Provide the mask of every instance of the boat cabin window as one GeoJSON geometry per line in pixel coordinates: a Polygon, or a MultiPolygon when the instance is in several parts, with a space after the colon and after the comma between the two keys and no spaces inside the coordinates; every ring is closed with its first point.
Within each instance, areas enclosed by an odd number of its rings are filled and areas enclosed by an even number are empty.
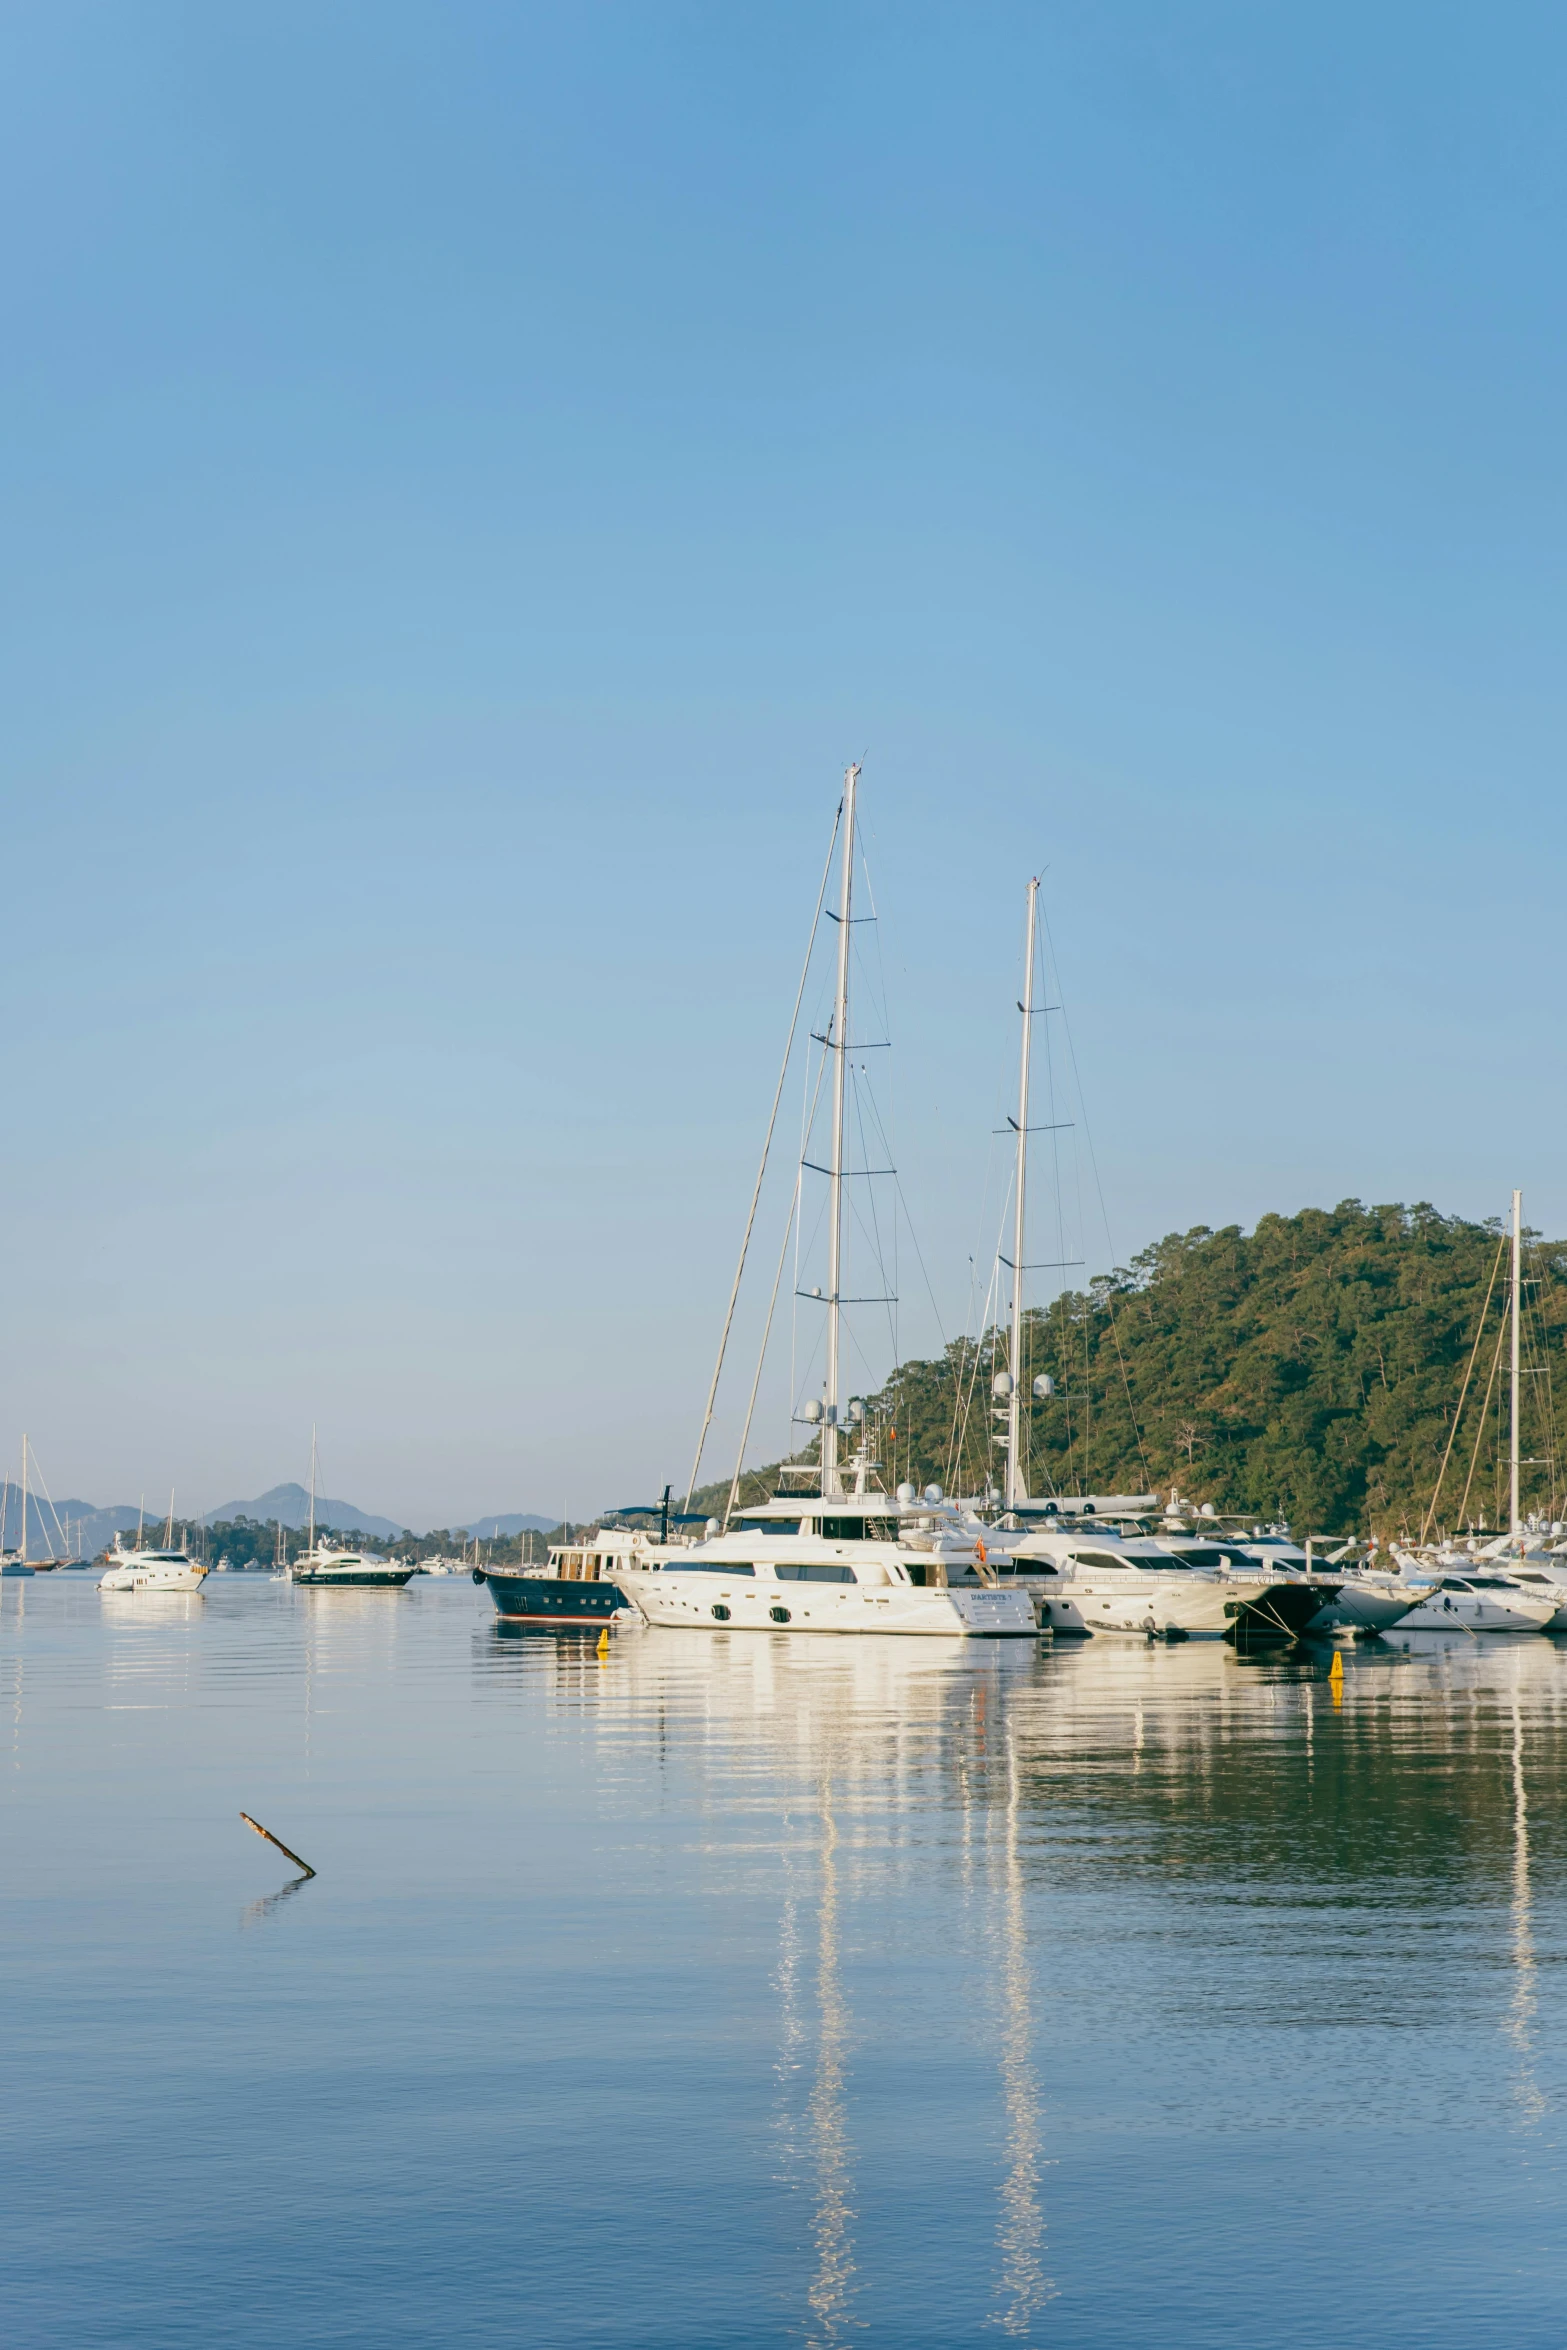
{"type": "Polygon", "coordinates": [[[852,1516],[848,1517],[824,1517],[815,1522],[814,1530],[824,1539],[837,1541],[858,1540],[897,1540],[897,1519],[852,1516]]]}
{"type": "Polygon", "coordinates": [[[773,1570],[779,1580],[802,1582],[853,1584],[857,1582],[856,1572],[851,1566],[780,1563],[773,1570]]]}
{"type": "Polygon", "coordinates": [[[1441,1590],[1461,1592],[1468,1592],[1473,1586],[1467,1581],[1450,1578],[1440,1582],[1437,1588],[1441,1590]]]}
{"type": "Polygon", "coordinates": [[[755,1568],[753,1564],[692,1558],[670,1568],[671,1572],[704,1572],[735,1577],[755,1577],[755,1568]]]}
{"type": "Polygon", "coordinates": [[[1094,1551],[1087,1551],[1071,1554],[1075,1565],[1101,1569],[1110,1568],[1118,1570],[1126,1568],[1131,1562],[1121,1555],[1094,1551]]]}
{"type": "Polygon", "coordinates": [[[1178,1562],[1194,1567],[1212,1567],[1222,1565],[1226,1554],[1217,1548],[1184,1548],[1172,1555],[1178,1562]]]}
{"type": "Polygon", "coordinates": [[[741,1522],[745,1530],[756,1536],[795,1536],[801,1532],[801,1523],[799,1519],[772,1519],[747,1521],[742,1518],[741,1522]]]}

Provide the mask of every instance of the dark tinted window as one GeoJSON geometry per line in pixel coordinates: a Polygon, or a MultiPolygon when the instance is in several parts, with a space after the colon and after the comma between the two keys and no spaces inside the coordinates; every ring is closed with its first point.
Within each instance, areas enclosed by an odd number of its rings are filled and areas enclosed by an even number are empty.
{"type": "Polygon", "coordinates": [[[815,1530],[825,1539],[834,1541],[865,1540],[895,1540],[897,1535],[897,1520],[854,1516],[824,1518],[817,1522],[815,1530]]]}
{"type": "Polygon", "coordinates": [[[745,1529],[758,1536],[798,1535],[800,1531],[800,1519],[770,1519],[763,1521],[745,1520],[745,1529]]]}
{"type": "Polygon", "coordinates": [[[778,1564],[774,1570],[778,1579],[788,1581],[845,1584],[854,1584],[857,1580],[855,1570],[847,1565],[791,1564],[778,1564]]]}
{"type": "Polygon", "coordinates": [[[691,1560],[671,1563],[666,1570],[673,1573],[704,1572],[734,1577],[754,1577],[755,1571],[754,1565],[747,1563],[723,1562],[707,1560],[691,1560]]]}

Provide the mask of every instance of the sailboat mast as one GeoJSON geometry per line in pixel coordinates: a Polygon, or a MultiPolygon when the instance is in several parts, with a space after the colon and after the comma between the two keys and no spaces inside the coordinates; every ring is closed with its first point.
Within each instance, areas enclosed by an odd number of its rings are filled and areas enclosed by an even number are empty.
{"type": "Polygon", "coordinates": [[[317,1474],[317,1430],[313,1423],[310,1471],[308,1553],[313,1555],[315,1548],[315,1509],[317,1474]]]}
{"type": "Polygon", "coordinates": [[[28,1454],[29,1450],[28,1437],[24,1432],[22,1440],[21,1501],[22,1523],[20,1561],[25,1566],[28,1562],[28,1454]]]}
{"type": "Polygon", "coordinates": [[[1031,1053],[1038,883],[1036,877],[1028,883],[1024,983],[1021,1003],[1022,1027],[1016,1145],[1013,1282],[1010,1340],[1011,1389],[1007,1399],[1008,1423],[1005,1475],[1005,1503],[1009,1511],[1028,1496],[1021,1454],[1023,1402],[1023,1273],[1025,1261],[1027,1141],[1029,1124],[1031,1053]]]}
{"type": "Polygon", "coordinates": [[[835,1054],[830,1192],[829,1278],[825,1412],[821,1448],[821,1480],[823,1495],[841,1492],[838,1452],[841,1364],[841,1297],[845,1123],[852,888],[856,822],[856,795],[859,766],[850,764],[845,773],[836,991],[831,1044],[835,1054]]]}
{"type": "Polygon", "coordinates": [[[1515,1188],[1512,1194],[1510,1370],[1510,1533],[1515,1536],[1521,1531],[1520,1502],[1520,1312],[1521,1280],[1521,1190],[1515,1188]]]}

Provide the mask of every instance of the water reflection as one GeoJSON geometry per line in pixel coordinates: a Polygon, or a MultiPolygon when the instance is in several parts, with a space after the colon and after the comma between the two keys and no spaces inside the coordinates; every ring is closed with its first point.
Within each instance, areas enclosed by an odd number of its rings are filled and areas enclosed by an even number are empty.
{"type": "Polygon", "coordinates": [[[651,1780],[669,1818],[694,1822],[703,1896],[742,1910],[758,1894],[775,1929],[763,2014],[774,2184],[793,2189],[781,2295],[810,2343],[833,2350],[877,2317],[898,2230],[928,2212],[929,2160],[899,2179],[897,2216],[884,2190],[888,2095],[904,2098],[912,2148],[929,2158],[932,2114],[964,2134],[936,2163],[966,2201],[959,2263],[978,2269],[965,2340],[985,2326],[1015,2342],[1045,2339],[1059,2297],[1104,2289],[1103,2156],[1084,2139],[1083,1960],[1118,2029],[1093,2069],[1142,2189],[1162,2179],[1168,2135],[1204,2125],[1211,2150],[1251,2128],[1382,2128],[1390,2062],[1407,2081],[1411,2032],[1462,2044],[1471,2068],[1461,2087],[1438,2067],[1432,2096],[1499,2106],[1532,2130],[1556,2101],[1549,2036],[1539,2033],[1542,1872],[1556,1902],[1567,1857],[1567,1660],[1547,1641],[1425,1643],[1416,1654],[1376,1644],[1312,1655],[1098,1642],[1054,1651],[650,1634],[619,1635],[601,1666],[591,1635],[517,1639],[488,1627],[472,1636],[479,1681],[566,1728],[608,1814],[647,1807],[651,1780]],[[890,2090],[889,2016],[926,2029],[933,1986],[942,2016],[927,2087],[905,2059],[890,2090]],[[1040,2041],[1047,1983],[1061,1981],[1067,2030],[1052,2037],[1047,2103],[1040,2041]],[[1504,2014],[1475,1995],[1488,1966],[1509,1972],[1504,2014]],[[1211,2083],[1245,2083],[1206,2107],[1211,2083]]]}
{"type": "Polygon", "coordinates": [[[1517,1981],[1504,2028],[1519,2052],[1513,2092],[1525,2127],[1532,2127],[1545,2113],[1548,2102],[1537,2081],[1534,2059],[1534,2024],[1537,2001],[1536,1962],[1532,1925],[1527,1788],[1524,1773],[1524,1733],[1521,1709],[1515,1700],[1511,1710],[1513,1819],[1512,1924],[1512,1961],[1517,1981]]]}
{"type": "Polygon", "coordinates": [[[813,2350],[825,2350],[842,2341],[848,2328],[854,2264],[850,2223],[854,2217],[846,2100],[846,2070],[851,2018],[841,1979],[839,1932],[838,1831],[833,1812],[831,1778],[823,1777],[820,1793],[821,1850],[817,1929],[817,1988],[818,2026],[815,2076],[808,2107],[808,2148],[814,2174],[815,2209],[812,2227],[816,2266],[805,2298],[815,2324],[806,2337],[813,2350]]]}
{"type": "Polygon", "coordinates": [[[247,1929],[261,1922],[294,1896],[307,1884],[313,1881],[313,1872],[292,1879],[273,1892],[251,1902],[242,1910],[240,1918],[241,1931],[247,1929]]]}
{"type": "MultiPolygon", "coordinates": [[[[1042,2158],[1041,2097],[1033,2062],[1033,2027],[1025,1891],[1019,1846],[1020,1776],[1015,1733],[1008,1738],[1008,1786],[1002,1879],[1001,1986],[1001,2080],[1006,2113],[1007,2172],[1001,2191],[997,2244],[1001,2259],[997,2306],[990,2321],[1016,2340],[1029,2336],[1035,2313],[1056,2291],[1043,2266],[1044,2220],[1039,2191],[1042,2158]]],[[[1142,1716],[1138,1711],[1136,1749],[1141,1752],[1142,1716]]]]}

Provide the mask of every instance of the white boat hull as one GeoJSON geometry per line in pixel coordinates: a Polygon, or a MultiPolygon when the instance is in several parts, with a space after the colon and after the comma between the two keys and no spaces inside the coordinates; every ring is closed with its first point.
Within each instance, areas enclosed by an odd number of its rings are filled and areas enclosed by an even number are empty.
{"type": "Polygon", "coordinates": [[[185,1569],[127,1568],[109,1569],[99,1581],[98,1588],[103,1591],[120,1592],[138,1591],[163,1592],[192,1592],[200,1589],[207,1570],[193,1567],[185,1569]]]}
{"type": "Polygon", "coordinates": [[[1423,1632],[1538,1633],[1546,1629],[1556,1611],[1550,1605],[1519,1595],[1472,1592],[1433,1591],[1402,1616],[1397,1627],[1399,1634],[1423,1632]]]}
{"type": "Polygon", "coordinates": [[[1343,1583],[1335,1600],[1323,1609],[1310,1628],[1315,1632],[1349,1629],[1380,1633],[1406,1617],[1420,1596],[1390,1578],[1383,1582],[1348,1580],[1343,1583]]]}
{"type": "Polygon", "coordinates": [[[1224,1638],[1234,1631],[1236,1606],[1265,1598],[1269,1585],[1205,1579],[1188,1574],[1131,1583],[1120,1578],[1102,1585],[1079,1578],[1032,1582],[1029,1587],[1038,1599],[1041,1623],[1063,1636],[1094,1634],[1132,1638],[1224,1638]]]}
{"type": "Polygon", "coordinates": [[[748,1580],[709,1573],[683,1575],[666,1571],[654,1575],[630,1574],[613,1579],[647,1624],[707,1632],[798,1632],[829,1635],[889,1635],[940,1637],[1037,1637],[1039,1629],[1030,1597],[1022,1590],[985,1588],[970,1590],[925,1589],[902,1584],[858,1586],[748,1580]]]}

